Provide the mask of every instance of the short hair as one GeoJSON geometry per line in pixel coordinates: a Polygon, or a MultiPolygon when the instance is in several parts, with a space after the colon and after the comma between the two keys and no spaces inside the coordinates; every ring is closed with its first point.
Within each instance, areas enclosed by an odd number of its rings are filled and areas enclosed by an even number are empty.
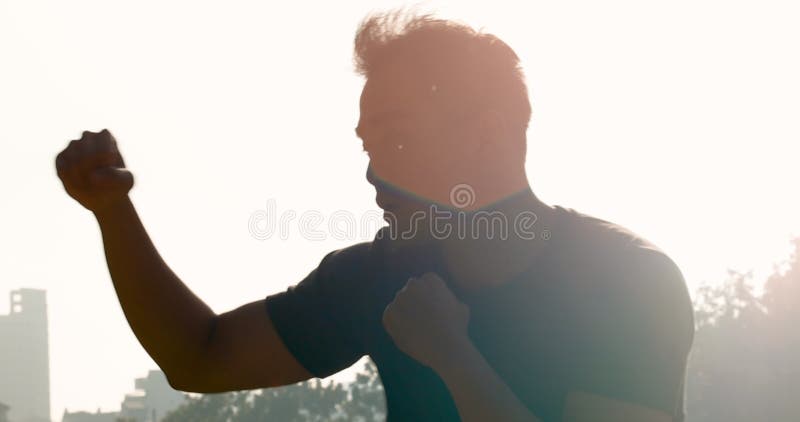
{"type": "Polygon", "coordinates": [[[508,124],[523,131],[527,129],[531,114],[531,108],[524,76],[518,56],[508,45],[493,34],[484,33],[462,23],[437,18],[429,14],[417,14],[400,9],[393,11],[368,15],[361,23],[355,37],[354,58],[356,72],[368,79],[386,65],[409,64],[409,72],[417,72],[416,76],[436,81],[437,91],[450,91],[446,95],[454,94],[454,103],[472,110],[494,109],[503,115],[508,124]]]}

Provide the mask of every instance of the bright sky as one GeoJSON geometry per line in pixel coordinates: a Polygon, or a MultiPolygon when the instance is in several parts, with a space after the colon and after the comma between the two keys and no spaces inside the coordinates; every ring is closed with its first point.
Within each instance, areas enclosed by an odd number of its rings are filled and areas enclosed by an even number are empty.
{"type": "MultiPolygon", "coordinates": [[[[376,209],[373,189],[364,178],[367,161],[354,134],[362,80],[351,71],[352,40],[358,21],[371,10],[402,5],[399,1],[307,2],[145,2],[0,0],[0,295],[19,287],[47,288],[50,314],[52,414],[59,421],[63,410],[115,410],[135,379],[154,366],[125,323],[106,270],[97,226],[91,215],[66,196],[54,172],[53,157],[83,130],[111,129],[137,182],[131,196],[162,255],[190,287],[220,313],[298,282],[329,251],[367,238],[308,240],[291,225],[289,239],[256,240],[247,228],[250,216],[273,200],[280,212],[345,210],[357,216],[376,209]]],[[[606,1],[423,3],[423,8],[488,29],[508,42],[524,60],[534,109],[529,139],[528,169],[533,188],[545,202],[569,207],[624,225],[660,246],[678,262],[691,286],[723,280],[726,269],[755,270],[758,279],[788,255],[790,237],[800,235],[800,199],[789,185],[797,176],[800,118],[800,11],[796,2],[765,0],[684,0],[668,2],[606,1]]],[[[0,314],[8,311],[8,301],[0,298],[0,314]]]]}

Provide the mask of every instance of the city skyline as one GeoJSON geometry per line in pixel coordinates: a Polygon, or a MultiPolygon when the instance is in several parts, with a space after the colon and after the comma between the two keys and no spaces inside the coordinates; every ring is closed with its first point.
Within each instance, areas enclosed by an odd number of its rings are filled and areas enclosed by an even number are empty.
{"type": "Polygon", "coordinates": [[[37,289],[21,288],[9,292],[10,312],[6,315],[0,314],[0,339],[3,345],[0,350],[0,401],[8,407],[8,419],[12,422],[42,422],[51,421],[48,317],[46,291],[37,289]]]}
{"type": "MultiPolygon", "coordinates": [[[[0,415],[7,417],[9,422],[51,422],[49,370],[49,340],[46,291],[22,287],[9,292],[10,312],[6,315],[0,314],[0,340],[5,347],[0,347],[0,415]]],[[[124,395],[118,411],[101,412],[100,407],[93,413],[82,410],[71,412],[65,406],[61,422],[115,422],[117,418],[131,418],[139,422],[158,422],[169,412],[177,408],[185,399],[184,393],[176,391],[171,387],[162,371],[156,369],[148,371],[147,376],[134,379],[135,392],[124,395]]]]}

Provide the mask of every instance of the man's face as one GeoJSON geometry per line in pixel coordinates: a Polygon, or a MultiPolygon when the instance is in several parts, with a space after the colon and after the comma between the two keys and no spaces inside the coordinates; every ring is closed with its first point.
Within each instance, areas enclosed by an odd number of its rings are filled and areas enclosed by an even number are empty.
{"type": "Polygon", "coordinates": [[[395,67],[370,77],[363,90],[360,103],[360,118],[356,131],[369,155],[368,181],[376,187],[376,204],[397,219],[398,226],[405,227],[414,212],[428,211],[431,204],[449,205],[450,191],[463,175],[470,157],[464,156],[471,139],[466,122],[460,122],[449,113],[447,101],[437,89],[435,83],[420,81],[405,74],[395,67]]]}

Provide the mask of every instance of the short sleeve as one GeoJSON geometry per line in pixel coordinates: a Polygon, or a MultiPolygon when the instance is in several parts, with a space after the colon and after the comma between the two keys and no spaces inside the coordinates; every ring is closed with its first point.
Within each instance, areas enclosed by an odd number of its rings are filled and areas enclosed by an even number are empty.
{"type": "Polygon", "coordinates": [[[359,302],[362,297],[359,293],[359,266],[365,251],[365,245],[360,244],[328,253],[322,260],[319,265],[297,284],[282,292],[267,296],[265,303],[268,314],[276,330],[287,348],[303,367],[316,377],[323,378],[349,367],[365,354],[364,347],[361,337],[363,320],[359,315],[359,310],[363,308],[359,302]]]}
{"type": "Polygon", "coordinates": [[[661,252],[645,251],[634,255],[610,273],[611,280],[603,298],[594,302],[591,313],[594,319],[591,340],[582,359],[581,374],[577,389],[663,411],[679,422],[684,418],[684,390],[687,362],[694,335],[693,311],[684,278],[675,263],[661,252]]]}

